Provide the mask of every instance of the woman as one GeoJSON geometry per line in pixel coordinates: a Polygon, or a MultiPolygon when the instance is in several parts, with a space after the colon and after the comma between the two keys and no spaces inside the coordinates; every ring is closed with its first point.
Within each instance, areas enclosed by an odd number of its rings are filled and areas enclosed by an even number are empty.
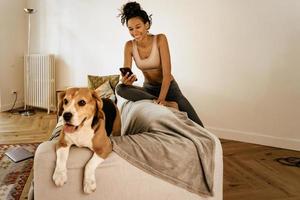
{"type": "Polygon", "coordinates": [[[133,58],[137,67],[143,72],[144,78],[144,82],[143,87],[132,86],[137,77],[133,74],[129,76],[129,73],[122,75],[121,83],[117,86],[116,91],[119,95],[126,99],[133,101],[136,101],[144,99],[151,99],[158,104],[177,108],[181,111],[187,112],[189,118],[203,127],[203,125],[197,114],[190,103],[182,94],[171,72],[171,65],[170,54],[167,39],[164,34],[153,35],[148,32],[151,25],[151,14],[150,16],[143,10],[137,2],[128,2],[123,7],[120,15],[122,24],[126,23],[130,34],[134,39],[126,42],[124,53],[124,67],[131,68],[132,64],[132,58],[133,58]]]}

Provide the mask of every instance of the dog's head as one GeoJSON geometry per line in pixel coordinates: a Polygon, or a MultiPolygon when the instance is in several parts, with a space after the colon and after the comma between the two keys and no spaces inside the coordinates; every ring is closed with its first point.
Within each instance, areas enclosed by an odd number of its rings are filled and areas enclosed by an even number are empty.
{"type": "Polygon", "coordinates": [[[87,120],[93,120],[91,125],[93,129],[99,119],[100,118],[104,118],[104,114],[102,110],[103,104],[101,98],[97,95],[95,91],[87,88],[70,88],[63,92],[59,93],[58,111],[58,115],[62,115],[64,122],[64,131],[67,133],[71,133],[75,132],[78,128],[82,127],[87,120]]]}

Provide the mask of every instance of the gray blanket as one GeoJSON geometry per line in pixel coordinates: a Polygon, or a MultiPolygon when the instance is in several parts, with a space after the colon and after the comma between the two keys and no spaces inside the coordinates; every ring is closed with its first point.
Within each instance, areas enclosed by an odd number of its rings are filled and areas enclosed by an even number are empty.
{"type": "Polygon", "coordinates": [[[122,127],[122,136],[112,138],[113,144],[113,150],[119,155],[135,166],[153,175],[187,190],[200,195],[212,196],[214,161],[214,154],[215,144],[213,139],[207,132],[207,130],[190,120],[185,113],[169,108],[155,104],[148,100],[141,100],[143,101],[131,102],[129,101],[124,104],[121,111],[122,127]]]}

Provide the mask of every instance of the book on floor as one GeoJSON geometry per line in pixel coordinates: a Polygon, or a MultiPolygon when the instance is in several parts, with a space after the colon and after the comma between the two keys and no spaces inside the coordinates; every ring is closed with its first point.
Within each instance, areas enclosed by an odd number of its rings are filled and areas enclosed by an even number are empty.
{"type": "Polygon", "coordinates": [[[17,148],[13,148],[6,151],[5,154],[7,156],[12,160],[15,162],[19,162],[27,159],[35,157],[33,153],[29,151],[24,148],[20,147],[15,147],[17,148]]]}

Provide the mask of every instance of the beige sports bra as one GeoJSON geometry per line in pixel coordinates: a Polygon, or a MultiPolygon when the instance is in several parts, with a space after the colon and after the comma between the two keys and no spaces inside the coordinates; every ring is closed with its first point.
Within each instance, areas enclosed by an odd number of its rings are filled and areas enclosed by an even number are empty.
{"type": "Polygon", "coordinates": [[[149,57],[145,58],[146,59],[141,59],[137,48],[136,42],[133,40],[132,39],[133,45],[133,57],[135,61],[137,67],[143,71],[155,69],[160,69],[161,67],[161,63],[160,56],[157,44],[157,36],[155,35],[153,39],[153,42],[151,51],[149,57]]]}

